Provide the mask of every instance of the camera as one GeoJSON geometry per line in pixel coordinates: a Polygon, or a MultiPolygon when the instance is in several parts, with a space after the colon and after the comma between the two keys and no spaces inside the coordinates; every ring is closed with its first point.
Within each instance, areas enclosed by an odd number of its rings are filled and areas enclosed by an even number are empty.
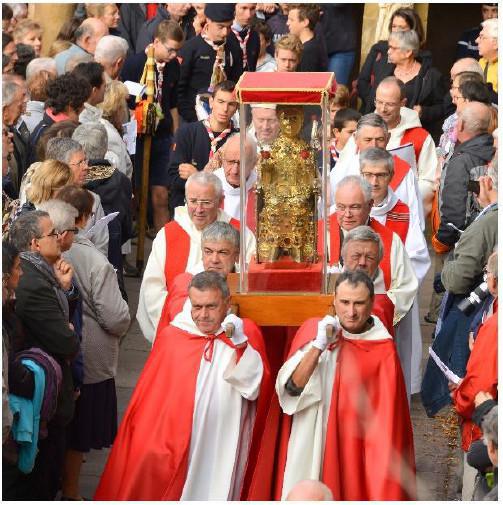
{"type": "Polygon", "coordinates": [[[467,316],[473,313],[474,310],[479,308],[482,303],[487,297],[489,294],[488,285],[485,279],[480,285],[471,292],[467,298],[458,303],[457,307],[461,311],[467,316]]]}

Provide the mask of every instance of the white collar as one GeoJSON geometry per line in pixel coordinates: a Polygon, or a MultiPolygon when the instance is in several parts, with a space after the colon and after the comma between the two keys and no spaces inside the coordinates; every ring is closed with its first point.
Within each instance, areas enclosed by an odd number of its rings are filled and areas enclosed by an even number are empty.
{"type": "MultiPolygon", "coordinates": [[[[224,192],[224,194],[229,195],[240,195],[240,187],[234,187],[227,182],[224,171],[223,167],[220,167],[213,172],[215,176],[216,176],[221,180],[224,192]]],[[[257,179],[257,173],[254,168],[250,173],[248,178],[246,181],[246,190],[247,192],[252,188],[255,183],[257,179]]]]}
{"type": "Polygon", "coordinates": [[[398,202],[398,198],[392,189],[388,186],[388,192],[386,196],[382,202],[378,205],[373,206],[371,210],[371,216],[383,216],[393,209],[397,202],[398,202]]]}
{"type": "Polygon", "coordinates": [[[378,317],[371,315],[374,322],[373,326],[368,331],[358,334],[353,334],[349,332],[342,328],[342,333],[343,337],[353,340],[374,340],[391,339],[391,336],[378,317]]]}
{"type": "MultiPolygon", "coordinates": [[[[175,208],[174,220],[191,236],[201,234],[202,230],[198,230],[190,218],[186,204],[183,206],[179,206],[175,208]]],[[[229,222],[231,218],[223,211],[219,208],[216,221],[220,221],[229,222]]]]}

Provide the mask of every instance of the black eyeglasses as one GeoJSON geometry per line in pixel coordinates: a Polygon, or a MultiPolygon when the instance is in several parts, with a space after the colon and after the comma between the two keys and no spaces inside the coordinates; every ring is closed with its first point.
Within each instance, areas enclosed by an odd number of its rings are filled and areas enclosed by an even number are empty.
{"type": "Polygon", "coordinates": [[[79,229],[77,228],[71,228],[69,229],[65,229],[58,233],[58,235],[61,235],[66,232],[73,232],[74,234],[78,234],[79,229]]]}
{"type": "Polygon", "coordinates": [[[35,238],[40,239],[48,237],[58,237],[59,233],[57,231],[53,230],[51,232],[46,235],[43,235],[35,238]]]}

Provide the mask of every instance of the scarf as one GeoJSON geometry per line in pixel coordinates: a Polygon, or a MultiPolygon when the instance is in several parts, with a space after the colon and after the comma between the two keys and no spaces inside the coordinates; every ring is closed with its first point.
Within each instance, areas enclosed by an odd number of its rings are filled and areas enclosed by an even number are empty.
{"type": "Polygon", "coordinates": [[[239,43],[242,52],[243,62],[243,69],[246,69],[248,64],[247,55],[247,45],[251,32],[251,28],[247,28],[243,29],[238,23],[232,25],[231,29],[239,43]],[[244,38],[241,37],[240,32],[245,31],[246,29],[246,34],[244,38]]]}
{"type": "Polygon", "coordinates": [[[208,38],[206,34],[202,33],[201,36],[206,43],[215,50],[216,54],[211,77],[208,91],[213,93],[214,87],[228,78],[225,71],[225,42],[219,45],[216,44],[208,38]]]}
{"type": "Polygon", "coordinates": [[[210,147],[211,147],[209,155],[209,159],[212,159],[216,152],[218,147],[218,143],[223,140],[228,136],[231,131],[231,122],[215,139],[215,137],[210,125],[209,119],[204,119],[203,124],[207,131],[208,135],[210,139],[210,147]]]}
{"type": "Polygon", "coordinates": [[[33,252],[21,252],[20,257],[34,266],[38,271],[52,286],[61,309],[65,316],[65,318],[69,320],[69,307],[67,298],[64,292],[56,278],[53,269],[39,253],[33,252]]]}

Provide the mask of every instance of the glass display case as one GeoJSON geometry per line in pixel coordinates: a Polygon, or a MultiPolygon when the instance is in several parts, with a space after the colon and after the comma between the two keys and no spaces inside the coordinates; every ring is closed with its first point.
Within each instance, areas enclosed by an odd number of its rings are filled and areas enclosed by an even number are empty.
{"type": "Polygon", "coordinates": [[[322,252],[326,250],[327,234],[329,151],[330,126],[329,121],[329,99],[335,85],[333,73],[253,73],[245,72],[236,86],[237,99],[240,106],[240,139],[241,143],[240,176],[241,247],[239,285],[239,293],[287,294],[291,293],[327,294],[327,258],[322,252]],[[248,264],[244,259],[248,257],[246,233],[254,232],[256,240],[255,253],[248,264]],[[249,154],[256,152],[256,157],[249,154]]]}

